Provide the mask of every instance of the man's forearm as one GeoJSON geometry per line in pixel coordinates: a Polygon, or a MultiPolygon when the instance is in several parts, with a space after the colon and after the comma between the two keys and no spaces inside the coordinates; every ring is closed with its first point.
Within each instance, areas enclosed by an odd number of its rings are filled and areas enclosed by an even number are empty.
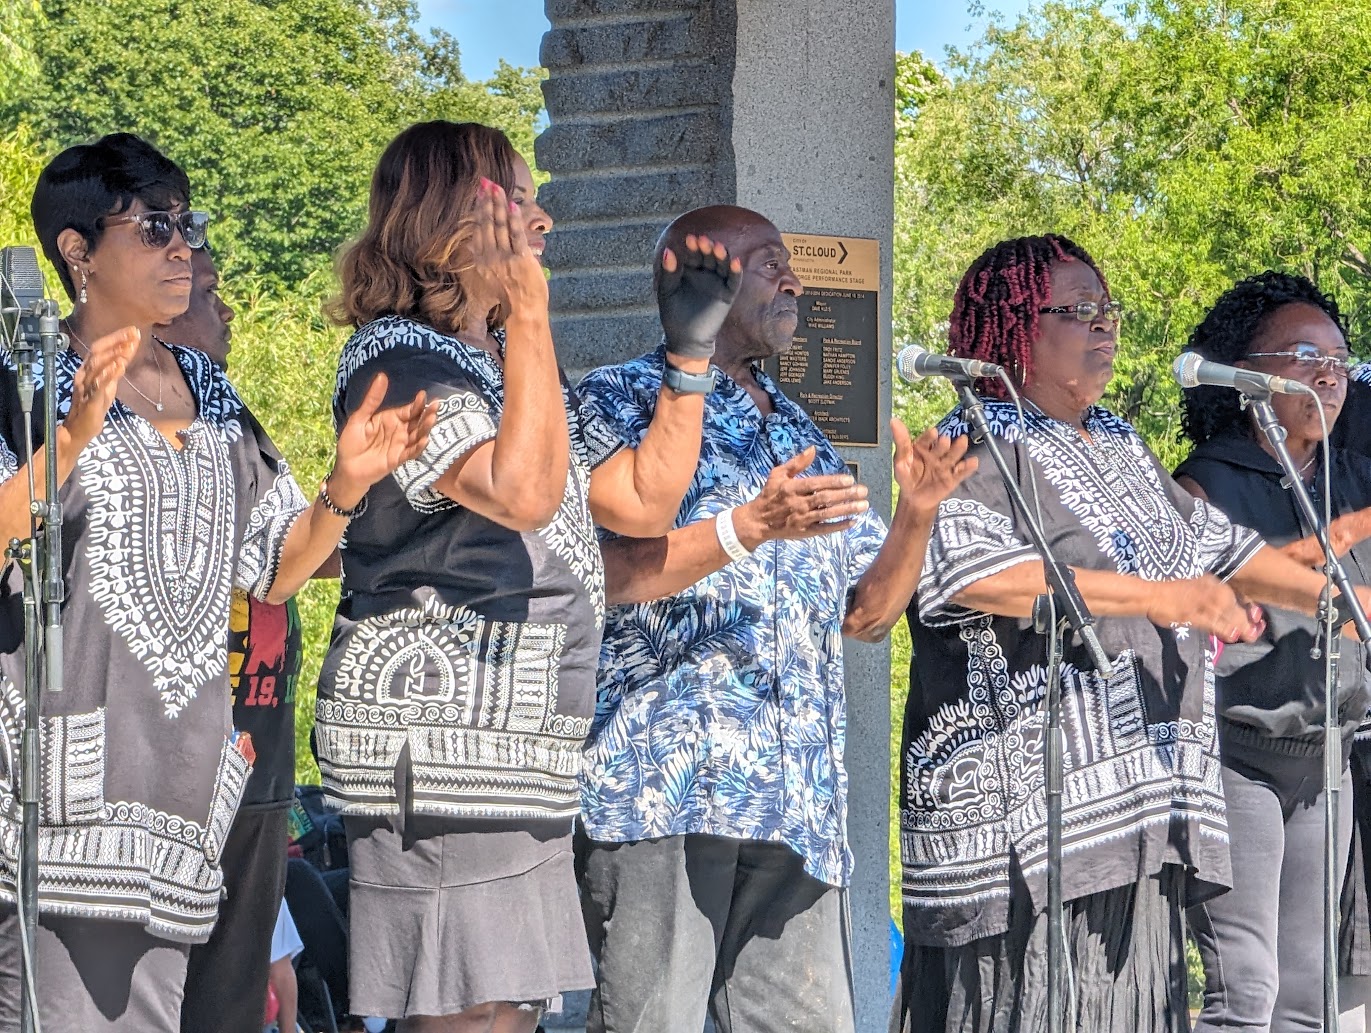
{"type": "Polygon", "coordinates": [[[648,539],[620,538],[601,544],[604,559],[607,602],[611,605],[627,605],[667,597],[682,591],[728,564],[729,557],[720,544],[711,518],[672,531],[665,535],[648,539]]]}
{"type": "Polygon", "coordinates": [[[924,512],[901,501],[897,506],[886,539],[873,562],[857,583],[852,604],[843,623],[844,635],[871,642],[882,641],[905,611],[917,587],[936,511],[924,512]]]}

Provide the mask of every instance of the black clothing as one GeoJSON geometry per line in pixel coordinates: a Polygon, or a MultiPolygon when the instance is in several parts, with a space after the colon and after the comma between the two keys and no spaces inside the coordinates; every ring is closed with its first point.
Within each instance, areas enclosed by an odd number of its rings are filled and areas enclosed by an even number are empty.
{"type": "MultiPolygon", "coordinates": [[[[1316,741],[1323,735],[1324,663],[1311,659],[1310,651],[1318,637],[1317,620],[1294,611],[1265,606],[1267,629],[1257,642],[1225,645],[1216,665],[1218,708],[1222,720],[1249,728],[1271,738],[1316,741]]],[[[1249,435],[1233,433],[1218,436],[1197,447],[1175,472],[1197,482],[1211,502],[1234,522],[1256,530],[1269,544],[1279,547],[1312,534],[1299,512],[1293,494],[1282,486],[1282,467],[1249,435]]],[[[1340,639],[1338,710],[1347,736],[1362,723],[1370,696],[1364,646],[1350,637],[1340,639]]],[[[1331,452],[1334,517],[1371,506],[1371,460],[1335,447],[1331,452]]],[[[1356,544],[1343,562],[1353,583],[1371,584],[1371,539],[1356,544]]],[[[1320,508],[1326,479],[1320,461],[1311,492],[1320,508]]]]}

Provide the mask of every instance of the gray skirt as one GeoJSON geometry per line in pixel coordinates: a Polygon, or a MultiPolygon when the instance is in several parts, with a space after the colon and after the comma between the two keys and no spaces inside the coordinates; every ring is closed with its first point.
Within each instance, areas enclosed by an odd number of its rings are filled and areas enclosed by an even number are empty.
{"type": "Polygon", "coordinates": [[[593,979],[572,860],[570,822],[484,822],[408,816],[403,823],[386,819],[346,817],[351,863],[349,961],[351,1012],[393,1018],[452,1015],[488,1002],[543,1003],[565,991],[591,988],[593,979]]]}
{"type": "MultiPolygon", "coordinates": [[[[1179,1033],[1190,1030],[1182,905],[1184,877],[1182,868],[1167,864],[1159,875],[1066,903],[1065,938],[1073,969],[1076,1023],[1065,1027],[1075,1033],[1179,1033]]],[[[901,992],[892,1026],[906,1033],[1042,1033],[1047,1030],[1045,913],[1033,913],[1025,891],[1011,899],[1010,927],[1006,934],[979,939],[960,947],[941,948],[907,944],[901,972],[901,992]]]]}

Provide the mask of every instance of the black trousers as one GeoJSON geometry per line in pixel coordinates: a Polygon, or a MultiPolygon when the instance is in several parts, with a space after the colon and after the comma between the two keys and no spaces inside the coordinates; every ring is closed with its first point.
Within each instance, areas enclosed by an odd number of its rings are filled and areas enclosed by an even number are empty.
{"type": "Polygon", "coordinates": [[[263,1027],[271,939],[285,884],[288,804],[243,808],[235,818],[221,859],[226,895],[210,940],[191,948],[180,1025],[181,1033],[260,1033],[263,1027]]]}

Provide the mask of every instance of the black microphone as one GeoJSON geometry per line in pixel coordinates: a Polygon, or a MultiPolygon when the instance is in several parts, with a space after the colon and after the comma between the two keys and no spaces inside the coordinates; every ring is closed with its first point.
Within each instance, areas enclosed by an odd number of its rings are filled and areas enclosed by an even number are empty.
{"type": "Polygon", "coordinates": [[[1003,371],[1003,367],[994,363],[933,353],[919,345],[911,344],[901,349],[896,358],[895,367],[900,378],[912,384],[933,376],[955,378],[998,378],[1003,371]]]}
{"type": "Polygon", "coordinates": [[[36,249],[28,246],[8,246],[0,249],[0,346],[8,348],[23,335],[36,341],[39,331],[38,319],[45,292],[44,282],[39,268],[36,249]]]}
{"type": "Polygon", "coordinates": [[[1246,394],[1261,396],[1272,394],[1310,394],[1314,393],[1308,386],[1295,380],[1205,360],[1196,352],[1188,351],[1180,353],[1173,365],[1173,371],[1176,381],[1184,388],[1191,388],[1203,385],[1232,388],[1246,394]]]}

